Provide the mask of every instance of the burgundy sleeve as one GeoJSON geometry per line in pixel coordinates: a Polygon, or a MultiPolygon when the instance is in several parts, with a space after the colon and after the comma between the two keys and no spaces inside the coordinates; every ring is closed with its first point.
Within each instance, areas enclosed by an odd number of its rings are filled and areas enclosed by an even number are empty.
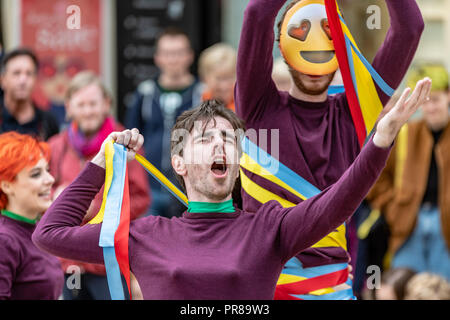
{"type": "Polygon", "coordinates": [[[52,254],[63,258],[98,264],[103,263],[103,256],[102,249],[98,245],[101,227],[101,224],[93,225],[87,224],[81,227],[80,225],[92,201],[103,185],[105,176],[105,170],[90,161],[79,175],[60,195],[46,212],[38,224],[32,236],[32,239],[36,246],[52,254]]]}
{"type": "Polygon", "coordinates": [[[307,200],[292,208],[281,209],[284,215],[280,228],[280,239],[284,257],[288,259],[321,240],[325,236],[336,229],[348,219],[358,207],[363,200],[378,177],[385,165],[390,152],[391,148],[384,149],[376,146],[371,139],[358,156],[355,161],[336,183],[326,189],[319,194],[307,200]]]}
{"type": "Polygon", "coordinates": [[[6,235],[0,234],[0,296],[0,300],[9,300],[11,297],[11,290],[13,283],[15,275],[20,259],[20,248],[10,237],[6,235]]]}
{"type": "MultiPolygon", "coordinates": [[[[419,8],[415,0],[386,0],[387,5],[389,12],[391,24],[384,42],[378,51],[372,64],[375,69],[391,88],[397,89],[404,77],[415,55],[424,27],[424,22],[419,8]]],[[[381,100],[383,104],[386,104],[390,98],[379,90],[381,100]]]]}
{"type": "Polygon", "coordinates": [[[243,24],[238,52],[237,65],[237,79],[235,89],[235,96],[236,112],[243,120],[247,121],[258,118],[263,114],[265,107],[269,105],[263,97],[268,96],[278,95],[277,89],[272,79],[274,37],[274,29],[275,21],[279,11],[287,0],[250,0],[245,10],[243,24]]]}

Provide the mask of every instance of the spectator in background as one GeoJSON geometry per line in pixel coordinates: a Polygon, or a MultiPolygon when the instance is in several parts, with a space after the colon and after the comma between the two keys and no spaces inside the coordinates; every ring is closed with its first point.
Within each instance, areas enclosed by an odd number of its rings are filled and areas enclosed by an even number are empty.
{"type": "Polygon", "coordinates": [[[47,144],[39,141],[28,135],[24,135],[13,132],[0,134],[0,279],[0,300],[33,300],[42,299],[49,300],[58,299],[62,292],[63,282],[63,275],[60,264],[57,258],[41,251],[32,243],[31,237],[40,215],[48,209],[51,204],[51,189],[54,179],[48,171],[48,161],[50,157],[50,151],[47,144]]]}
{"type": "Polygon", "coordinates": [[[199,66],[198,71],[200,78],[206,87],[202,97],[203,100],[217,100],[223,103],[230,110],[235,111],[234,98],[234,88],[236,80],[236,73],[237,51],[231,46],[224,43],[218,43],[203,51],[199,58],[199,66]]]}
{"type": "Polygon", "coordinates": [[[405,292],[405,300],[450,300],[450,283],[440,276],[432,273],[424,272],[425,273],[420,273],[411,278],[406,285],[405,292]]]}
{"type": "Polygon", "coordinates": [[[421,120],[413,122],[403,128],[403,132],[397,139],[396,144],[385,169],[369,195],[368,199],[373,209],[378,209],[385,217],[390,230],[390,237],[388,243],[388,256],[392,258],[392,267],[407,267],[419,272],[433,272],[450,280],[450,125],[448,88],[449,84],[448,74],[444,66],[434,65],[425,65],[414,71],[410,78],[411,85],[417,78],[427,75],[434,81],[429,101],[425,102],[421,108],[423,116],[421,120]]]}
{"type": "Polygon", "coordinates": [[[31,97],[36,81],[39,65],[37,57],[30,49],[20,48],[9,52],[3,57],[0,69],[0,74],[1,86],[3,90],[3,98],[0,102],[0,133],[10,131],[16,131],[22,133],[31,134],[39,137],[44,140],[48,140],[52,136],[58,133],[59,129],[59,125],[55,119],[50,113],[40,110],[33,102],[31,97]]]}
{"type": "MultiPolygon", "coordinates": [[[[150,79],[140,84],[137,90],[134,102],[127,111],[125,123],[127,128],[137,128],[145,138],[146,158],[177,186],[176,180],[172,171],[170,153],[170,144],[165,142],[170,141],[172,127],[177,117],[183,112],[201,103],[202,86],[190,72],[190,68],[194,61],[194,53],[188,36],[179,29],[169,28],[162,33],[157,39],[154,59],[155,65],[160,69],[160,75],[155,79],[150,79]]],[[[167,217],[178,216],[186,209],[179,202],[154,179],[148,175],[152,191],[153,201],[149,213],[153,215],[159,215],[167,217]]]]}
{"type": "Polygon", "coordinates": [[[277,58],[274,62],[272,74],[272,78],[279,92],[280,91],[284,91],[289,92],[290,88],[292,84],[292,79],[291,74],[290,74],[288,65],[286,63],[283,58],[277,58]]]}
{"type": "Polygon", "coordinates": [[[381,280],[381,287],[371,291],[375,300],[405,300],[405,292],[408,281],[417,273],[412,270],[408,268],[394,268],[382,273],[381,280]]]}
{"type": "MultiPolygon", "coordinates": [[[[108,91],[98,77],[92,71],[83,71],[76,75],[70,83],[66,95],[66,111],[71,123],[66,130],[49,140],[51,151],[50,171],[56,180],[53,189],[55,197],[78,176],[84,166],[100,149],[102,143],[112,131],[123,131],[124,127],[115,121],[110,115],[112,99],[108,91]]],[[[82,285],[80,290],[64,288],[64,299],[87,300],[87,299],[100,300],[110,299],[105,270],[104,266],[77,262],[63,259],[63,270],[69,274],[74,270],[70,266],[78,266],[82,272],[82,285]]],[[[147,212],[150,202],[150,192],[146,172],[136,160],[128,163],[130,189],[131,219],[135,219],[147,212]]],[[[96,195],[84,220],[83,224],[92,219],[101,207],[103,190],[96,195]]]]}

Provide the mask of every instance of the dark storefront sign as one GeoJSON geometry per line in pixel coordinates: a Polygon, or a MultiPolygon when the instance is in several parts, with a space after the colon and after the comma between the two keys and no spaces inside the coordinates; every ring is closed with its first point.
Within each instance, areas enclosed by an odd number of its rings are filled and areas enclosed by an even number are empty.
{"type": "MultiPolygon", "coordinates": [[[[170,25],[183,29],[190,37],[197,57],[202,50],[221,40],[220,0],[131,0],[127,1],[119,0],[117,4],[117,32],[118,78],[118,117],[123,122],[125,109],[138,85],[145,80],[157,76],[158,70],[153,64],[153,55],[155,51],[155,40],[158,34],[170,25]]],[[[194,65],[192,71],[196,74],[196,65],[194,65]]]]}

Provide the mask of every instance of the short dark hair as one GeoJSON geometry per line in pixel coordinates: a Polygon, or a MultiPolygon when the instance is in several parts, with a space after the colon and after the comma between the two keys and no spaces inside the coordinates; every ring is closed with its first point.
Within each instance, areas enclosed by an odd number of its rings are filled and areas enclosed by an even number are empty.
{"type": "Polygon", "coordinates": [[[158,44],[161,39],[162,38],[166,36],[174,37],[178,36],[182,36],[186,38],[188,42],[190,47],[192,47],[192,44],[190,39],[187,33],[181,29],[173,26],[171,26],[166,28],[161,32],[158,35],[155,42],[156,46],[158,46],[158,44]]]}
{"type": "Polygon", "coordinates": [[[279,42],[280,42],[281,32],[284,20],[289,10],[293,7],[299,2],[303,0],[292,0],[286,7],[277,25],[277,30],[276,41],[279,42]]]}
{"type": "Polygon", "coordinates": [[[6,71],[6,67],[9,61],[17,57],[22,56],[27,56],[32,59],[34,66],[35,64],[35,70],[37,74],[39,67],[39,61],[35,53],[30,49],[25,47],[21,47],[10,51],[5,54],[2,59],[0,67],[0,74],[2,74],[6,71]]]}
{"type": "MultiPolygon", "coordinates": [[[[178,155],[183,156],[183,151],[186,141],[183,140],[185,136],[179,136],[177,133],[181,130],[191,133],[197,121],[203,121],[203,131],[211,120],[215,122],[215,117],[221,117],[230,122],[234,130],[238,132],[237,143],[239,155],[240,156],[242,152],[240,141],[243,137],[245,129],[244,121],[237,116],[233,111],[225,107],[224,104],[216,100],[207,100],[197,107],[184,112],[177,119],[175,124],[172,129],[171,138],[171,157],[178,153],[178,155]],[[181,145],[181,149],[176,148],[181,145]]],[[[175,175],[178,181],[185,191],[185,186],[184,179],[175,172],[175,175]]]]}

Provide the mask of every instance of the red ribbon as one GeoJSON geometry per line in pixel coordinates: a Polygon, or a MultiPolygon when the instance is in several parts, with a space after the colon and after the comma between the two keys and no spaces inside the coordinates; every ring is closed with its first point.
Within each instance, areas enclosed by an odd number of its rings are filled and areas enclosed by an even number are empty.
{"type": "Polygon", "coordinates": [[[325,0],[325,4],[336,55],[340,68],[349,106],[360,146],[362,147],[367,136],[366,128],[358,98],[354,85],[348,60],[346,43],[336,4],[336,0],[325,0]]]}
{"type": "Polygon", "coordinates": [[[128,247],[129,237],[130,215],[130,198],[129,194],[128,171],[128,166],[126,171],[124,187],[123,200],[121,209],[120,220],[119,225],[115,233],[114,238],[114,244],[116,256],[120,269],[126,281],[131,300],[130,272],[128,247]]]}
{"type": "Polygon", "coordinates": [[[345,283],[348,278],[348,268],[334,272],[316,277],[291,283],[277,285],[275,293],[275,300],[302,300],[291,295],[303,295],[318,290],[333,287],[340,284],[345,283]]]}

